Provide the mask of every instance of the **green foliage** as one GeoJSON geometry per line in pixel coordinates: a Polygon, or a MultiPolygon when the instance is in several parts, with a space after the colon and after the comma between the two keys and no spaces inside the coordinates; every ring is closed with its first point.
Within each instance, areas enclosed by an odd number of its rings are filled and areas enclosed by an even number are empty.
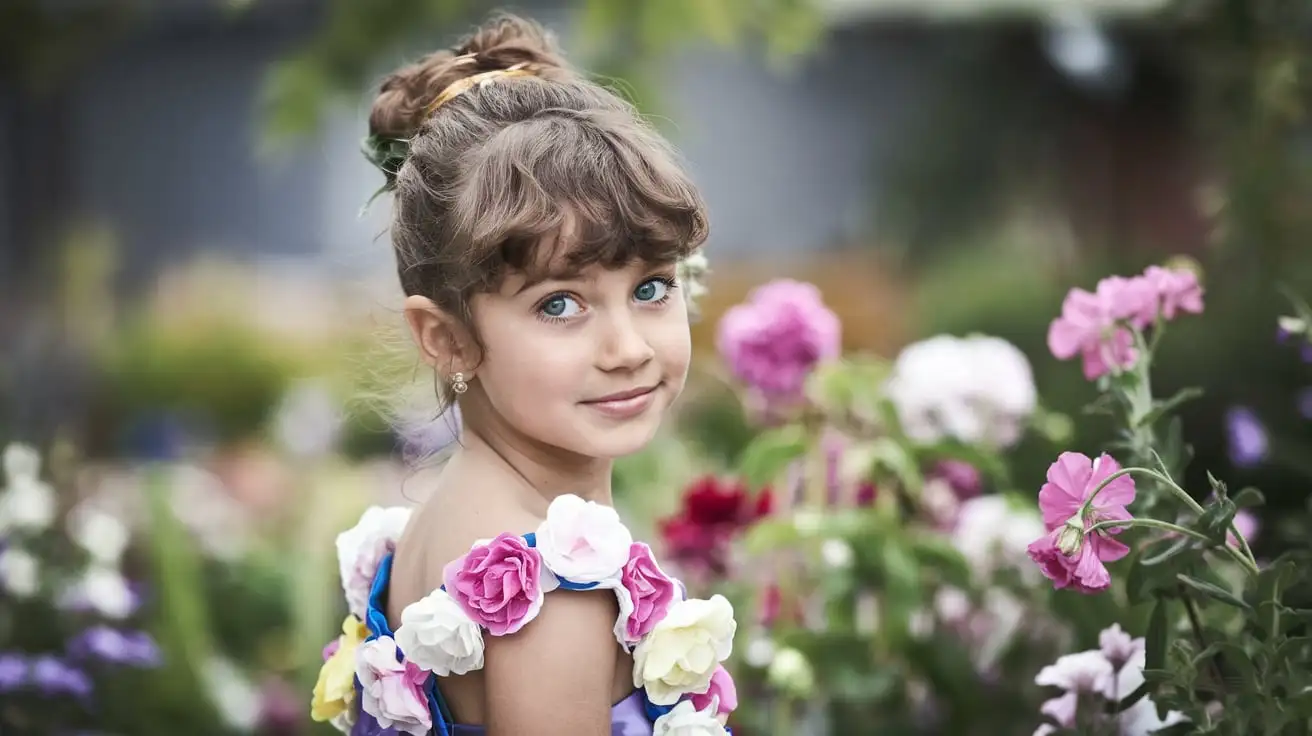
{"type": "MultiPolygon", "coordinates": [[[[486,7],[464,0],[329,0],[324,24],[297,54],[277,66],[269,77],[266,94],[270,135],[276,140],[309,132],[316,127],[326,106],[337,99],[356,100],[379,72],[380,61],[400,52],[427,51],[436,46],[434,36],[445,37],[448,44],[479,20],[486,7]]],[[[577,58],[601,79],[622,76],[638,101],[649,109],[654,102],[654,85],[647,84],[651,67],[681,45],[705,41],[733,46],[748,37],[762,39],[767,58],[779,62],[808,50],[823,29],[819,15],[808,0],[725,0],[709,3],[698,0],[577,0],[572,7],[578,11],[577,58]]],[[[253,7],[263,0],[252,0],[247,6],[253,7]]]]}

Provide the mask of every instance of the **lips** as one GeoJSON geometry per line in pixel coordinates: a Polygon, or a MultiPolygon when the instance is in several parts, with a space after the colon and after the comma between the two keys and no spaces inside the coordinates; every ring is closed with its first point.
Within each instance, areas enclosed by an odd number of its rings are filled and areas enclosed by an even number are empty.
{"type": "Polygon", "coordinates": [[[586,404],[598,404],[621,401],[638,397],[653,392],[660,384],[650,386],[641,387],[621,392],[582,402],[586,404]]]}

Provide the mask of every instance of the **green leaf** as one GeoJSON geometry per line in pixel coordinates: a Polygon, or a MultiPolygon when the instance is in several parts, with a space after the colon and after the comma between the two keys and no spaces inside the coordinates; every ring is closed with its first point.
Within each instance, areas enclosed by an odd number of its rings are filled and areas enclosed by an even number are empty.
{"type": "Polygon", "coordinates": [[[1232,500],[1237,509],[1264,506],[1266,502],[1263,494],[1257,489],[1253,487],[1245,487],[1233,496],[1232,500]]]}
{"type": "Polygon", "coordinates": [[[1250,606],[1238,596],[1214,584],[1178,573],[1175,578],[1180,582],[1196,591],[1223,603],[1247,610],[1251,610],[1250,606]]]}
{"type": "Polygon", "coordinates": [[[1149,670],[1161,670],[1165,665],[1165,657],[1168,641],[1168,600],[1164,598],[1158,598],[1150,615],[1148,627],[1145,639],[1145,679],[1149,670]]]}
{"type": "Polygon", "coordinates": [[[775,481],[788,465],[805,453],[808,445],[805,431],[800,425],[790,424],[785,426],[764,431],[752,440],[743,451],[739,464],[739,471],[745,482],[751,489],[758,489],[775,481]]]}
{"type": "Polygon", "coordinates": [[[944,583],[963,589],[969,588],[971,584],[972,572],[969,564],[961,553],[948,541],[940,537],[929,535],[917,535],[910,542],[911,551],[922,569],[927,568],[936,572],[944,583]]]}
{"type": "Polygon", "coordinates": [[[1227,487],[1224,482],[1214,477],[1209,470],[1207,476],[1210,486],[1217,500],[1224,500],[1228,498],[1227,487]]]}
{"type": "Polygon", "coordinates": [[[1223,491],[1218,494],[1218,500],[1204,508],[1203,514],[1193,526],[1195,530],[1205,535],[1215,543],[1219,545],[1225,544],[1227,536],[1237,510],[1235,503],[1225,496],[1223,491]]]}
{"type": "Polygon", "coordinates": [[[1172,412],[1187,402],[1203,395],[1202,389],[1197,387],[1189,387],[1181,390],[1166,400],[1155,402],[1153,408],[1147,412],[1134,424],[1135,428],[1151,426],[1167,414],[1172,412]]]}

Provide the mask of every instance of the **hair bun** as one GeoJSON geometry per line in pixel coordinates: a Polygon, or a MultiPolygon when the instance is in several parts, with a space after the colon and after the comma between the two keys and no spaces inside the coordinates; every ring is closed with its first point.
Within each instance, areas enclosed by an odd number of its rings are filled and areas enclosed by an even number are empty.
{"type": "Polygon", "coordinates": [[[372,109],[369,122],[371,134],[387,138],[410,138],[420,129],[430,106],[445,88],[458,80],[478,73],[508,68],[517,64],[532,64],[541,76],[552,78],[569,72],[551,33],[535,22],[512,15],[502,14],[494,17],[461,40],[454,49],[435,52],[394,72],[384,79],[372,109]]]}

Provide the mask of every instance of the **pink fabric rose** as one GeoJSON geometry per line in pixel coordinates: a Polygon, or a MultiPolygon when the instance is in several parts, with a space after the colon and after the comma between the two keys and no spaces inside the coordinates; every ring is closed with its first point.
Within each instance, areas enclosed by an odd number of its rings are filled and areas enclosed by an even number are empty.
{"type": "Polygon", "coordinates": [[[397,661],[397,646],[391,637],[380,637],[360,645],[356,654],[356,675],[362,687],[362,709],[376,719],[381,727],[419,736],[427,734],[432,725],[431,716],[423,689],[429,674],[410,661],[397,661]]]}
{"type": "Polygon", "coordinates": [[[443,577],[447,591],[473,621],[497,636],[515,633],[538,615],[546,593],[558,584],[555,577],[544,567],[541,555],[518,536],[504,532],[488,543],[476,545],[463,557],[451,562],[444,568],[443,577]]]}
{"type": "Polygon", "coordinates": [[[644,543],[636,542],[630,546],[630,556],[621,573],[621,583],[631,599],[632,611],[627,618],[625,637],[628,642],[636,642],[653,629],[660,620],[664,618],[672,602],[678,598],[678,590],[674,582],[660,568],[653,557],[650,547],[644,543]]]}
{"type": "Polygon", "coordinates": [[[1110,576],[1104,563],[1117,560],[1129,553],[1129,547],[1111,538],[1122,530],[1114,526],[1091,534],[1086,531],[1100,521],[1132,519],[1126,506],[1134,500],[1136,492],[1133,480],[1127,475],[1120,476],[1101,489],[1086,511],[1081,511],[1085,502],[1105,479],[1120,469],[1119,463],[1105,453],[1095,461],[1080,453],[1066,452],[1048,469],[1047,480],[1039,492],[1039,505],[1048,534],[1028,545],[1028,554],[1058,589],[1069,587],[1084,593],[1096,593],[1110,586],[1110,576]]]}
{"type": "Polygon", "coordinates": [[[841,349],[841,324],[836,314],[824,305],[819,290],[811,284],[781,278],[756,289],[745,303],[733,307],[726,312],[718,325],[717,348],[735,376],[757,391],[768,401],[792,402],[800,399],[805,379],[820,362],[838,357],[841,349]]]}
{"type": "Polygon", "coordinates": [[[714,699],[718,703],[717,715],[727,716],[737,708],[738,702],[735,684],[730,674],[724,666],[720,665],[712,676],[709,689],[705,693],[692,695],[691,700],[695,709],[703,710],[709,706],[714,699]]]}

